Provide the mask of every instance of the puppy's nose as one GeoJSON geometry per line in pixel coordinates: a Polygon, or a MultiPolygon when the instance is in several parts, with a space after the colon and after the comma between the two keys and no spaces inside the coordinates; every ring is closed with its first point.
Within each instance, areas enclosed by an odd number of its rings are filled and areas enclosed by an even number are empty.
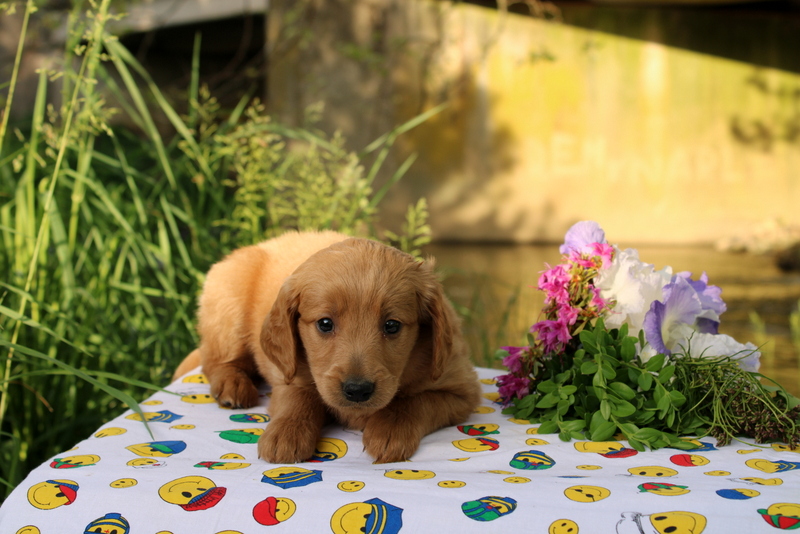
{"type": "Polygon", "coordinates": [[[374,383],[363,379],[349,379],[342,383],[342,391],[346,399],[349,401],[358,403],[367,401],[372,395],[374,391],[374,383]]]}

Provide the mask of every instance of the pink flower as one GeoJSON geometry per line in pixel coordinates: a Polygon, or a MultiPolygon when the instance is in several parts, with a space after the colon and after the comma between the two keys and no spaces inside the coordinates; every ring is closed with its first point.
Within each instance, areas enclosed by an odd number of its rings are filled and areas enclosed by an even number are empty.
{"type": "Polygon", "coordinates": [[[498,391],[504,405],[508,405],[514,398],[522,398],[528,395],[530,391],[530,382],[528,378],[521,378],[513,374],[510,374],[497,377],[498,391]]]}
{"type": "Polygon", "coordinates": [[[557,315],[560,321],[561,321],[568,325],[574,325],[579,315],[580,309],[568,305],[559,308],[557,315]]]}
{"type": "Polygon", "coordinates": [[[546,295],[545,303],[549,303],[555,301],[561,303],[569,300],[569,295],[568,288],[571,280],[571,276],[567,264],[559,264],[541,274],[538,285],[538,289],[544,291],[546,295]]]}
{"type": "MultiPolygon", "coordinates": [[[[594,256],[601,257],[603,265],[607,266],[612,262],[614,250],[613,246],[606,243],[594,243],[591,245],[592,249],[591,255],[594,256]]],[[[601,268],[603,266],[598,264],[597,268],[601,268]]]]}
{"type": "Polygon", "coordinates": [[[526,352],[526,348],[522,347],[515,347],[508,346],[500,348],[506,350],[509,355],[503,358],[503,365],[512,373],[517,374],[522,373],[523,369],[522,368],[523,364],[522,357],[526,352]]]}
{"type": "Polygon", "coordinates": [[[567,323],[562,320],[543,320],[535,324],[531,327],[530,331],[537,334],[539,339],[543,344],[543,348],[545,353],[560,351],[571,339],[567,323]]]}

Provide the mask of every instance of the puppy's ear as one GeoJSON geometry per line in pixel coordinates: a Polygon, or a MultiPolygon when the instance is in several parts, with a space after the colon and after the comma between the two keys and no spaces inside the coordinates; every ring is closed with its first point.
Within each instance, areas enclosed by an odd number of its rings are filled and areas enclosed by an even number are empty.
{"type": "Polygon", "coordinates": [[[299,294],[295,289],[291,277],[284,282],[274,303],[262,326],[260,337],[261,346],[266,356],[283,374],[287,385],[291,382],[296,374],[300,347],[300,342],[297,329],[299,294]]]}
{"type": "Polygon", "coordinates": [[[432,366],[431,377],[435,382],[442,375],[453,352],[454,331],[458,328],[457,319],[451,306],[444,295],[442,287],[434,271],[434,261],[430,259],[419,265],[420,275],[420,284],[418,288],[418,297],[420,305],[421,322],[429,324],[432,331],[432,366]]]}

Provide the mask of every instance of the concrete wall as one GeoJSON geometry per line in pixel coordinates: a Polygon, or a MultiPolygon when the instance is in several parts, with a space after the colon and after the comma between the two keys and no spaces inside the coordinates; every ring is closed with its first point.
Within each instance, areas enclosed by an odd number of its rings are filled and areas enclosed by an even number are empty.
{"type": "Polygon", "coordinates": [[[356,148],[431,106],[447,101],[450,108],[401,139],[393,164],[414,151],[421,156],[389,199],[387,224],[394,225],[410,200],[427,195],[435,239],[465,240],[559,241],[569,224],[588,217],[600,222],[614,242],[693,243],[746,234],[765,219],[781,218],[786,224],[800,224],[800,75],[658,44],[497,11],[466,4],[415,0],[271,0],[268,22],[269,104],[285,120],[300,122],[305,106],[322,99],[327,105],[322,127],[342,130],[356,148]]]}

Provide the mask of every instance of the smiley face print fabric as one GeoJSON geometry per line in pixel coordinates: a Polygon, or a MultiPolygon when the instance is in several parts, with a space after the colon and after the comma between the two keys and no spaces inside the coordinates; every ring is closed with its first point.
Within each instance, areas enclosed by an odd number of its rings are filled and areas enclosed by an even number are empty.
{"type": "Polygon", "coordinates": [[[71,450],[63,452],[32,471],[0,508],[0,532],[7,534],[93,533],[140,534],[246,534],[262,532],[356,533],[391,534],[402,532],[531,532],[555,534],[642,534],[800,531],[800,451],[781,444],[760,447],[748,441],[717,448],[710,437],[697,440],[699,447],[688,452],[672,449],[638,452],[623,442],[560,441],[556,435],[538,435],[537,425],[503,416],[494,379],[500,371],[478,369],[484,388],[484,402],[463,425],[442,429],[424,438],[418,451],[409,462],[378,465],[362,450],[361,433],[336,426],[325,427],[312,458],[295,465],[271,465],[257,458],[256,444],[268,422],[269,388],[263,388],[259,407],[246,410],[220,409],[212,398],[200,368],[140,404],[142,415],[130,411],[109,422],[71,450]]]}

